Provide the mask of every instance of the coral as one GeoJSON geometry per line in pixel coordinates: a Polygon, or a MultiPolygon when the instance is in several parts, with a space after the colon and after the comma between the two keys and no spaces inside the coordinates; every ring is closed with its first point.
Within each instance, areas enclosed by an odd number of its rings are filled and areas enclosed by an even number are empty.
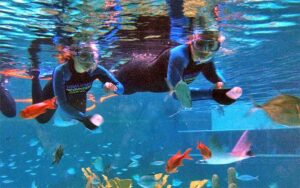
{"type": "Polygon", "coordinates": [[[166,185],[168,187],[170,185],[167,185],[166,184],[169,176],[170,175],[164,175],[161,173],[156,174],[154,176],[155,180],[156,180],[158,181],[155,186],[155,188],[162,188],[166,185]]]}
{"type": "Polygon", "coordinates": [[[106,181],[106,186],[104,186],[102,187],[109,188],[131,188],[132,184],[132,180],[130,179],[123,179],[116,178],[112,179],[109,179],[111,180],[105,179],[106,181]]]}
{"type": "Polygon", "coordinates": [[[124,188],[131,188],[132,186],[132,180],[130,179],[120,179],[116,177],[117,178],[112,179],[108,179],[108,177],[104,175],[102,175],[105,184],[100,182],[100,179],[98,176],[91,171],[90,167],[86,168],[82,168],[82,171],[87,180],[86,188],[124,188]],[[95,185],[96,183],[99,185],[95,185]]]}
{"type": "Polygon", "coordinates": [[[236,184],[234,183],[230,183],[232,184],[229,184],[228,188],[238,188],[236,184]]]}
{"type": "Polygon", "coordinates": [[[212,177],[212,188],[220,188],[219,176],[216,174],[215,173],[212,177]]]}
{"type": "Polygon", "coordinates": [[[87,182],[85,188],[94,188],[93,183],[94,181],[98,181],[99,179],[99,177],[91,171],[90,167],[85,168],[87,169],[83,168],[81,169],[83,173],[87,180],[87,182]]]}
{"type": "Polygon", "coordinates": [[[229,167],[227,171],[228,179],[228,185],[230,185],[232,183],[236,184],[237,183],[236,176],[236,172],[235,168],[231,167],[230,168],[229,167]]]}
{"type": "MultiPolygon", "coordinates": [[[[227,169],[228,181],[228,188],[238,188],[237,183],[236,176],[236,172],[235,168],[231,167],[227,169]]],[[[216,174],[215,173],[212,177],[212,188],[220,188],[219,176],[216,174]]]]}

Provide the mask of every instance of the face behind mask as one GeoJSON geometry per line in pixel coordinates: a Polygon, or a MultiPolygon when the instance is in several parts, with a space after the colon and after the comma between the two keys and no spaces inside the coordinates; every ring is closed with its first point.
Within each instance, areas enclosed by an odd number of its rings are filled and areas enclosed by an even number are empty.
{"type": "Polygon", "coordinates": [[[197,65],[200,64],[206,63],[210,61],[212,59],[214,52],[199,52],[199,51],[193,56],[197,56],[194,58],[194,60],[197,65]]]}
{"type": "Polygon", "coordinates": [[[92,51],[88,49],[82,49],[80,50],[76,53],[77,61],[79,65],[82,68],[80,69],[87,70],[91,70],[95,68],[96,64],[95,60],[94,59],[94,55],[92,51]]]}

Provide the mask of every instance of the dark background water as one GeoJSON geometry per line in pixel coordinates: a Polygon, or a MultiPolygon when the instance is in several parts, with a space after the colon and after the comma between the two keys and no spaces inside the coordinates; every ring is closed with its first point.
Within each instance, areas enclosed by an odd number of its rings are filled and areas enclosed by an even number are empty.
{"type": "MultiPolygon", "coordinates": [[[[133,174],[145,175],[164,171],[165,166],[153,166],[149,164],[154,161],[167,161],[170,156],[179,150],[183,151],[189,147],[193,148],[192,154],[199,154],[195,147],[198,140],[208,144],[211,136],[216,136],[224,148],[230,151],[244,130],[249,128],[246,120],[241,121],[241,114],[228,114],[230,107],[225,108],[225,118],[233,120],[224,122],[224,130],[210,131],[221,115],[212,115],[218,108],[214,101],[204,101],[194,102],[192,111],[181,111],[178,103],[166,94],[138,93],[133,95],[114,98],[100,104],[90,113],[100,113],[105,119],[101,133],[93,134],[80,125],[64,128],[53,126],[53,121],[42,126],[33,120],[24,120],[18,117],[10,119],[0,115],[0,187],[31,187],[33,181],[39,187],[83,187],[86,182],[80,168],[91,166],[96,157],[102,156],[105,165],[113,165],[108,177],[132,178],[133,174]],[[58,166],[51,165],[53,150],[60,144],[64,145],[65,155],[58,166]],[[129,168],[130,158],[138,154],[142,156],[137,167],[129,168]],[[182,132],[182,130],[199,130],[196,132],[182,132]],[[75,174],[67,172],[71,168],[75,169],[75,174]],[[231,125],[240,130],[229,130],[231,125]]],[[[1,70],[8,68],[28,69],[31,63],[28,51],[32,42],[44,38],[49,41],[56,35],[63,37],[71,36],[75,27],[76,32],[90,29],[97,32],[96,36],[102,63],[108,69],[113,68],[132,57],[139,58],[153,58],[164,48],[185,42],[190,34],[196,31],[199,26],[197,17],[187,17],[183,11],[182,1],[132,1],[126,2],[116,1],[114,6],[105,7],[105,2],[99,1],[93,6],[88,6],[79,1],[18,1],[1,1],[0,6],[1,23],[0,28],[0,54],[1,70]],[[76,26],[77,22],[85,23],[92,18],[94,25],[81,28],[76,26]],[[65,28],[70,25],[71,29],[65,28]]],[[[216,55],[216,63],[226,79],[228,86],[241,86],[244,92],[243,98],[235,104],[243,111],[251,107],[250,97],[261,103],[281,93],[300,95],[300,63],[300,39],[299,35],[300,7],[298,1],[253,1],[220,3],[221,8],[219,25],[222,33],[226,38],[222,46],[228,53],[221,49],[216,55]]],[[[252,144],[252,151],[257,157],[228,165],[200,165],[195,162],[202,158],[196,155],[194,161],[184,161],[184,166],[179,168],[179,172],[170,176],[168,180],[179,179],[184,183],[178,187],[188,187],[189,181],[210,178],[215,172],[220,176],[222,187],[226,187],[226,172],[228,167],[234,166],[240,174],[248,174],[259,177],[259,181],[238,182],[240,188],[266,188],[275,183],[280,187],[298,188],[300,169],[299,129],[287,128],[272,122],[277,129],[265,129],[265,119],[257,119],[258,130],[251,130],[248,136],[252,144]]],[[[52,56],[57,52],[52,44],[42,44],[34,48],[38,53],[38,59],[42,64],[41,68],[42,74],[51,74],[52,70],[57,64],[57,60],[52,56]]],[[[6,86],[14,97],[20,99],[31,98],[31,80],[9,78],[6,86]]],[[[212,87],[203,77],[199,76],[192,86],[212,87]]],[[[100,85],[95,83],[91,91],[98,99],[103,93],[100,85]]],[[[17,103],[18,112],[29,103],[17,103]]]]}

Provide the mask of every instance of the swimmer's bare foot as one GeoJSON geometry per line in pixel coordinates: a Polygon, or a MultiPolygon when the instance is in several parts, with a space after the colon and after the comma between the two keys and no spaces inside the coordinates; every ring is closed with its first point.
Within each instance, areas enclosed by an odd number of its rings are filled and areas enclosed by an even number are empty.
{"type": "Polygon", "coordinates": [[[226,91],[226,96],[230,98],[235,100],[239,98],[242,94],[242,88],[238,87],[233,87],[232,89],[227,92],[226,91]]]}

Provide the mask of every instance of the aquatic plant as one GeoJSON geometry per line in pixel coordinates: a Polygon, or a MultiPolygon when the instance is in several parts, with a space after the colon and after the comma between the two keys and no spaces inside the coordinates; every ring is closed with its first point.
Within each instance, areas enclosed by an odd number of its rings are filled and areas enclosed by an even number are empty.
{"type": "MultiPolygon", "coordinates": [[[[231,167],[227,169],[228,183],[228,188],[238,188],[237,183],[236,175],[236,171],[235,168],[231,167]]],[[[213,174],[212,179],[212,188],[220,188],[220,181],[219,183],[220,179],[219,176],[217,174],[213,174]]]]}

